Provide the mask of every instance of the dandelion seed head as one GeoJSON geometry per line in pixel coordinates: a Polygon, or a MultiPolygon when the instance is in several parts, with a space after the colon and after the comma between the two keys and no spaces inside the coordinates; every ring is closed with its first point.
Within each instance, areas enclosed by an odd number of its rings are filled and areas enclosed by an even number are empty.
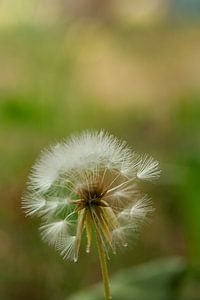
{"type": "Polygon", "coordinates": [[[149,216],[153,211],[151,200],[146,196],[142,196],[138,199],[139,180],[150,180],[157,179],[160,173],[158,162],[148,155],[140,156],[129,148],[126,143],[103,131],[87,131],[79,135],[72,136],[70,139],[51,147],[47,150],[42,152],[38,160],[33,167],[29,178],[27,192],[23,198],[22,202],[22,206],[28,216],[37,215],[42,218],[43,223],[40,228],[42,239],[57,249],[65,259],[77,260],[82,237],[85,234],[87,238],[87,244],[86,249],[89,253],[93,229],[99,235],[105,248],[111,248],[114,253],[116,246],[120,244],[123,246],[127,245],[127,240],[130,233],[135,234],[138,230],[141,223],[149,221],[149,216]]]}

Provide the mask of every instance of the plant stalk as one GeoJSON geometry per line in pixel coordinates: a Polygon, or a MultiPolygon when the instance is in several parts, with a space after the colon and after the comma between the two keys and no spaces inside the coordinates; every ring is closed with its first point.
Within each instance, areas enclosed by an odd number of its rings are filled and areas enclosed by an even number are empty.
{"type": "Polygon", "coordinates": [[[97,241],[98,250],[100,262],[101,269],[103,281],[104,284],[105,300],[110,300],[111,298],[110,291],[110,287],[108,271],[106,257],[105,251],[100,237],[98,231],[96,231],[97,241]]]}

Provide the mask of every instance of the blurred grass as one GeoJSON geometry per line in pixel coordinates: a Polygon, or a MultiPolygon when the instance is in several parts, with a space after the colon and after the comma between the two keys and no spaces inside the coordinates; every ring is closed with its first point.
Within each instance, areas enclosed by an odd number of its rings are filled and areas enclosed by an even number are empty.
{"type": "MultiPolygon", "coordinates": [[[[1,155],[0,168],[1,194],[0,221],[0,299],[7,300],[65,299],[70,295],[100,280],[94,246],[90,257],[83,252],[78,263],[74,265],[63,261],[55,251],[40,241],[37,228],[38,220],[26,220],[20,207],[20,198],[31,166],[41,149],[61,139],[68,137],[70,133],[89,128],[103,128],[126,140],[139,152],[147,152],[159,159],[164,174],[156,185],[144,185],[144,189],[149,189],[157,208],[152,225],[145,227],[138,243],[131,246],[123,253],[111,258],[110,267],[111,273],[159,257],[178,255],[185,257],[187,269],[192,275],[186,281],[182,299],[193,299],[186,296],[199,279],[200,247],[199,234],[200,230],[199,175],[200,158],[199,154],[200,104],[200,95],[198,71],[199,27],[185,29],[169,27],[151,28],[128,28],[81,22],[64,27],[45,27],[22,25],[11,28],[0,30],[0,66],[0,149],[1,155]]],[[[194,300],[199,292],[195,290],[194,300]]]]}

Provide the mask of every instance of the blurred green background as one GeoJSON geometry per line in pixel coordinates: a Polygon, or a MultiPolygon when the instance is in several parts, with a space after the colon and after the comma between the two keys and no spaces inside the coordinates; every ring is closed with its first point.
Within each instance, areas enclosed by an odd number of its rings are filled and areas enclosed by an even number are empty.
{"type": "Polygon", "coordinates": [[[1,198],[0,211],[0,300],[62,300],[70,299],[79,300],[102,299],[102,287],[97,285],[101,279],[95,245],[90,255],[85,254],[83,249],[78,263],[74,264],[65,261],[52,249],[41,241],[38,230],[38,219],[26,219],[21,209],[21,197],[30,168],[40,151],[48,145],[67,137],[72,133],[90,128],[105,129],[127,141],[136,151],[150,154],[161,162],[162,176],[158,183],[145,185],[154,200],[156,209],[151,226],[144,226],[140,238],[126,249],[110,259],[109,266],[111,276],[113,299],[160,300],[200,300],[200,106],[200,1],[196,0],[101,0],[28,0],[1,0],[0,5],[0,191],[1,198]]]}

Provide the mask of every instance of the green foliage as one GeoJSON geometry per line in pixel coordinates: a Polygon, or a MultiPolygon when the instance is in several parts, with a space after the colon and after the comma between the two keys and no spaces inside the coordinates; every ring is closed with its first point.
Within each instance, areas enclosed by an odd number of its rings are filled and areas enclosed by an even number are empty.
{"type": "MultiPolygon", "coordinates": [[[[181,283],[184,277],[186,269],[186,265],[183,259],[175,257],[156,261],[148,263],[121,271],[117,274],[111,279],[112,284],[111,287],[112,295],[113,299],[118,300],[122,299],[129,300],[135,300],[133,299],[142,300],[164,300],[181,299],[182,294],[181,291],[181,283]]],[[[98,285],[98,286],[93,287],[89,290],[76,294],[67,299],[74,300],[103,300],[102,287],[98,285]]],[[[193,299],[191,298],[184,298],[187,299],[193,299]]]]}

